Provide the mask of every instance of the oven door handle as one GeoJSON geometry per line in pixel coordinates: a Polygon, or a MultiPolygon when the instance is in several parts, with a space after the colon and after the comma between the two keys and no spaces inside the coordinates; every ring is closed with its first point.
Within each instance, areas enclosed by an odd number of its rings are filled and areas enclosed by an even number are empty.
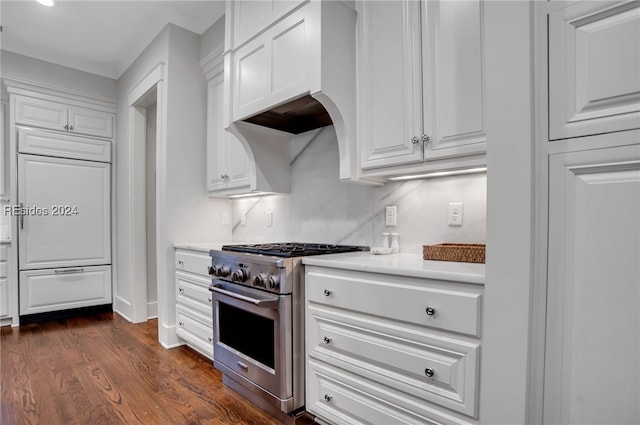
{"type": "Polygon", "coordinates": [[[270,296],[260,299],[252,297],[232,291],[225,289],[219,284],[214,284],[209,286],[209,290],[220,294],[228,296],[235,299],[249,303],[261,308],[276,309],[278,308],[279,301],[280,301],[278,296],[270,296]]]}

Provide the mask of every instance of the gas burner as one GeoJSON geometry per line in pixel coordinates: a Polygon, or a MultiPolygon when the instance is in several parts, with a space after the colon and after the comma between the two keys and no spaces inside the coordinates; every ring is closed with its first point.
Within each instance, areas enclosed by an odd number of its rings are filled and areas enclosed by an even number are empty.
{"type": "Polygon", "coordinates": [[[315,243],[299,243],[285,242],[283,243],[244,244],[238,245],[226,245],[222,247],[222,251],[228,251],[257,254],[267,255],[279,257],[295,257],[349,252],[360,251],[366,251],[370,248],[363,246],[342,245],[315,243]]]}

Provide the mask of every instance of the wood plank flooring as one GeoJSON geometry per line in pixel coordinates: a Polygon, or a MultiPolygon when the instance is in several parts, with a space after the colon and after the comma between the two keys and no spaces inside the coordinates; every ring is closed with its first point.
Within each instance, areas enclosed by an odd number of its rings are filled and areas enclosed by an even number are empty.
{"type": "Polygon", "coordinates": [[[229,424],[276,425],[281,423],[268,415],[222,384],[220,372],[215,369],[209,360],[184,347],[167,350],[157,343],[157,319],[141,324],[132,324],[113,312],[26,325],[18,328],[3,327],[0,331],[0,425],[40,424],[44,425],[127,424],[171,425],[186,424],[225,425],[229,424]]]}

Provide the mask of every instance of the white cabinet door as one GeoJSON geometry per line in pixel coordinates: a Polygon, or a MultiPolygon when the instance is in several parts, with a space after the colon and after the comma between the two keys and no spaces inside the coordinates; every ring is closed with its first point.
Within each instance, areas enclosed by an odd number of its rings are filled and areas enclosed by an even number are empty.
{"type": "Polygon", "coordinates": [[[640,5],[636,2],[588,2],[579,3],[549,14],[549,128],[551,140],[569,138],[631,129],[640,128],[640,5]]]}
{"type": "Polygon", "coordinates": [[[109,264],[111,260],[110,205],[110,165],[105,163],[20,154],[18,161],[18,202],[30,209],[20,218],[19,235],[19,265],[21,270],[109,264]]]}
{"type": "Polygon", "coordinates": [[[223,75],[220,74],[208,82],[208,100],[207,157],[207,189],[210,195],[215,196],[215,192],[222,191],[227,195],[229,189],[244,188],[249,186],[249,161],[247,152],[239,140],[229,132],[225,131],[222,123],[223,111],[223,75]]]}
{"type": "Polygon", "coordinates": [[[33,98],[20,96],[16,96],[15,105],[15,120],[16,124],[21,124],[47,128],[62,131],[68,130],[68,110],[66,105],[54,102],[33,98]]]}
{"type": "MultiPolygon", "coordinates": [[[[550,155],[549,231],[546,356],[544,394],[544,423],[590,423],[623,424],[640,423],[640,255],[640,145],[550,155]]],[[[630,131],[629,138],[638,136],[630,131]]]]}
{"type": "Polygon", "coordinates": [[[451,156],[486,149],[482,144],[486,141],[484,105],[483,28],[483,2],[479,0],[464,0],[462,1],[428,1],[422,3],[423,19],[423,51],[424,121],[425,133],[429,135],[429,147],[424,156],[429,159],[444,156],[451,156]],[[476,145],[475,149],[469,149],[472,145],[476,145]]]}
{"type": "Polygon", "coordinates": [[[108,138],[113,138],[113,115],[105,112],[97,111],[83,108],[69,107],[69,131],[76,133],[108,138]]]}
{"type": "Polygon", "coordinates": [[[358,102],[360,110],[359,143],[361,150],[361,168],[366,169],[384,166],[421,162],[423,158],[422,143],[418,141],[422,134],[422,97],[420,49],[420,12],[419,1],[363,1],[358,4],[359,81],[361,85],[358,89],[358,102]]]}
{"type": "Polygon", "coordinates": [[[4,103],[0,103],[0,168],[0,200],[4,200],[8,199],[8,189],[7,185],[8,179],[8,171],[9,165],[7,161],[8,155],[9,141],[6,124],[6,112],[7,110],[4,103]]]}

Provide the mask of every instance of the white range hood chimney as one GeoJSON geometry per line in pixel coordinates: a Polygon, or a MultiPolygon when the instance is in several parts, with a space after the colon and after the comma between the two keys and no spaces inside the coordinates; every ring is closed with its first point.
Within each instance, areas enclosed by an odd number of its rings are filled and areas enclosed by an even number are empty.
{"type": "Polygon", "coordinates": [[[356,98],[355,64],[356,54],[355,39],[356,12],[352,3],[335,0],[293,0],[288,2],[250,1],[228,1],[225,20],[225,114],[223,118],[229,130],[244,144],[250,159],[256,163],[256,181],[251,183],[253,191],[274,192],[289,192],[289,141],[293,135],[328,125],[334,125],[338,141],[340,156],[340,179],[355,178],[356,98]]]}

